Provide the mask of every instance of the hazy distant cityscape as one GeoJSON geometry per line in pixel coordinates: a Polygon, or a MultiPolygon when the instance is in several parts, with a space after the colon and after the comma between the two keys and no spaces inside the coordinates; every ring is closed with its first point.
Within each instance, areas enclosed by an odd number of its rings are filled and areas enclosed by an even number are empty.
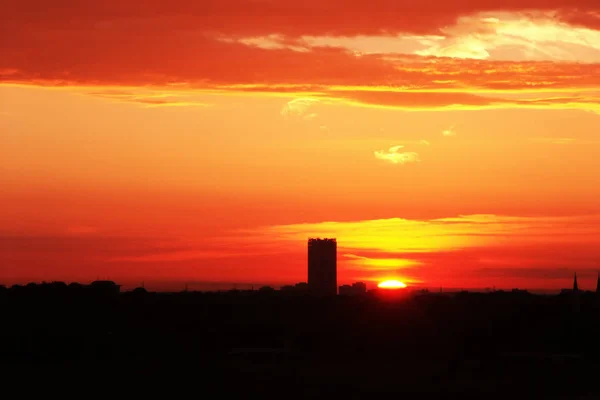
{"type": "MultiPolygon", "coordinates": [[[[299,282],[240,282],[189,280],[158,280],[120,281],[111,279],[110,276],[104,277],[98,277],[94,280],[72,282],[64,281],[68,284],[72,283],[89,284],[95,281],[113,281],[120,286],[121,291],[130,291],[140,287],[152,292],[183,292],[187,291],[214,292],[238,290],[243,291],[255,291],[263,289],[284,290],[306,290],[310,288],[312,292],[326,295],[343,294],[344,289],[348,289],[357,284],[364,287],[364,291],[377,289],[378,281],[355,282],[351,281],[337,282],[337,240],[333,238],[309,238],[307,249],[307,279],[299,282]]],[[[564,290],[560,288],[554,289],[546,289],[522,287],[505,287],[497,286],[475,287],[433,286],[425,284],[410,284],[405,290],[409,292],[440,292],[453,293],[465,291],[486,293],[498,290],[511,290],[515,289],[524,290],[534,294],[557,294],[564,290]]],[[[570,287],[572,276],[566,276],[562,287],[570,287]]],[[[36,279],[32,279],[27,282],[36,283],[44,283],[36,279]]],[[[595,291],[595,287],[579,289],[595,291]]]]}

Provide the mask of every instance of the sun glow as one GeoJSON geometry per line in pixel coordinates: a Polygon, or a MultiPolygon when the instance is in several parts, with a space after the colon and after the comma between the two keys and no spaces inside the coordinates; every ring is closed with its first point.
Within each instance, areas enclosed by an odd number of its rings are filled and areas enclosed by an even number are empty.
{"type": "Polygon", "coordinates": [[[384,289],[400,289],[408,287],[404,283],[397,280],[387,280],[378,284],[378,287],[384,289]]]}

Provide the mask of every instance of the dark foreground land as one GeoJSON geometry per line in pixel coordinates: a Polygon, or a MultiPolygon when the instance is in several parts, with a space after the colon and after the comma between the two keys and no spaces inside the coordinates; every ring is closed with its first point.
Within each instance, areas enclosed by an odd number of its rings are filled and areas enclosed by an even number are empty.
{"type": "Polygon", "coordinates": [[[398,298],[371,293],[359,296],[319,298],[296,293],[268,292],[189,293],[163,294],[138,291],[118,294],[97,292],[54,284],[0,290],[0,366],[4,383],[19,377],[34,381],[40,377],[51,377],[55,382],[120,391],[133,388],[141,395],[162,389],[172,394],[185,393],[204,398],[263,397],[288,399],[345,398],[375,398],[381,395],[413,399],[433,398],[490,399],[522,398],[537,399],[600,399],[600,301],[594,293],[582,293],[578,300],[573,296],[535,296],[524,292],[466,293],[454,295],[427,294],[398,298]]]}

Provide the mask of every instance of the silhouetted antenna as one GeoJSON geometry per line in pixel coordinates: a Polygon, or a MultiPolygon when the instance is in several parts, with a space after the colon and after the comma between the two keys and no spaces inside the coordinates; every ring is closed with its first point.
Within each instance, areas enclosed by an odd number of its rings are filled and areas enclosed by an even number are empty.
{"type": "Polygon", "coordinates": [[[145,288],[145,284],[144,281],[142,281],[141,286],[143,288],[145,288]]]}
{"type": "Polygon", "coordinates": [[[187,292],[188,290],[188,285],[189,284],[185,283],[184,291],[187,292]]]}

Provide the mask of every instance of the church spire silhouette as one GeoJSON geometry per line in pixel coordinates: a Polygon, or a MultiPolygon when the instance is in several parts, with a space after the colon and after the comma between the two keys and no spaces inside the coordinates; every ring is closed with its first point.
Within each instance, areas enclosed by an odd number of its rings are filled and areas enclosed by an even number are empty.
{"type": "Polygon", "coordinates": [[[573,291],[578,291],[579,289],[578,290],[577,276],[575,271],[574,276],[573,291]]]}

